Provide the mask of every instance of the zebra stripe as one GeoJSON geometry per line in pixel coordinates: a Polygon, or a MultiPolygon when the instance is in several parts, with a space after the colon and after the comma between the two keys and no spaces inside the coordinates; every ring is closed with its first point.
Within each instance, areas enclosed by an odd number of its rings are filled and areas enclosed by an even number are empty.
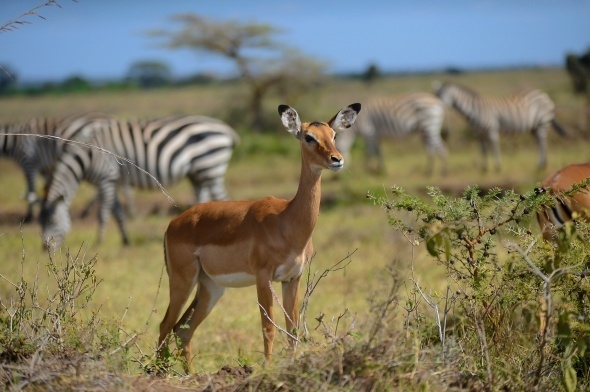
{"type": "Polygon", "coordinates": [[[157,189],[159,182],[164,188],[186,178],[192,183],[197,203],[212,200],[224,200],[228,198],[224,183],[224,177],[235,146],[240,138],[230,126],[219,120],[202,116],[171,116],[149,120],[135,120],[99,119],[88,123],[78,140],[130,160],[134,165],[129,164],[104,151],[77,145],[68,145],[57,164],[50,183],[46,197],[43,202],[40,218],[44,240],[53,239],[55,247],[60,244],[71,226],[69,208],[72,199],[81,181],[89,182],[97,187],[100,199],[99,222],[99,243],[102,239],[105,225],[111,211],[115,217],[125,244],[129,243],[122,211],[116,190],[119,185],[126,185],[144,189],[157,189]]]}
{"type": "Polygon", "coordinates": [[[557,122],[554,115],[555,105],[548,95],[540,90],[534,89],[507,96],[494,97],[481,95],[466,87],[451,83],[444,83],[436,88],[436,95],[442,99],[446,104],[455,108],[460,114],[464,116],[480,139],[481,148],[483,157],[483,169],[487,171],[487,157],[488,149],[491,149],[494,156],[497,171],[501,168],[500,133],[515,134],[532,132],[536,139],[539,150],[538,168],[546,168],[547,158],[547,133],[550,123],[561,136],[566,136],[566,132],[557,122]]]}
{"type": "Polygon", "coordinates": [[[76,139],[79,131],[92,119],[105,117],[106,115],[99,113],[90,113],[83,115],[75,115],[64,117],[38,117],[25,122],[17,122],[0,125],[0,157],[4,156],[13,159],[23,170],[27,187],[27,213],[23,219],[24,223],[32,220],[34,204],[38,201],[35,185],[37,176],[42,173],[46,183],[60,155],[67,140],[76,139]]]}
{"type": "Polygon", "coordinates": [[[360,136],[364,139],[366,152],[365,157],[367,167],[371,167],[372,158],[377,158],[377,170],[383,170],[383,161],[379,145],[380,140],[384,138],[397,138],[404,137],[413,132],[420,132],[423,137],[423,141],[428,154],[427,170],[429,174],[433,172],[434,162],[437,156],[441,159],[441,170],[444,174],[448,168],[446,164],[448,153],[441,132],[444,120],[445,108],[444,103],[435,96],[427,93],[414,93],[409,95],[376,98],[364,104],[362,112],[350,131],[337,136],[336,145],[347,161],[350,157],[350,150],[356,136],[360,136]]]}

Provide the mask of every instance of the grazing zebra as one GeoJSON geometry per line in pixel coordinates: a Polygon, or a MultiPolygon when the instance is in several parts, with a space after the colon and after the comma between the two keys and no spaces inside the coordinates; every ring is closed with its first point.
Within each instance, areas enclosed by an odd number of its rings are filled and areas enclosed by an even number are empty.
{"type": "Polygon", "coordinates": [[[102,240],[105,225],[111,211],[115,215],[125,245],[129,243],[123,214],[116,190],[118,185],[122,184],[145,189],[156,189],[159,183],[163,186],[171,185],[187,177],[192,184],[198,202],[213,200],[223,200],[228,198],[224,184],[224,176],[235,145],[240,139],[231,127],[217,119],[201,116],[171,116],[148,120],[135,120],[99,119],[88,124],[84,133],[85,137],[77,139],[99,148],[93,148],[72,144],[67,147],[57,163],[42,204],[40,219],[45,243],[52,239],[52,246],[59,246],[72,225],[69,210],[71,201],[81,181],[88,181],[98,188],[100,200],[99,219],[100,230],[98,240],[102,240]],[[107,151],[134,163],[128,164],[107,151]]]}
{"type": "Polygon", "coordinates": [[[25,122],[17,122],[0,125],[0,157],[4,156],[15,160],[21,167],[25,176],[27,191],[26,198],[28,206],[23,221],[28,222],[32,220],[34,204],[39,200],[35,188],[36,177],[41,173],[47,182],[50,175],[65,144],[64,139],[72,140],[78,137],[78,132],[90,121],[97,118],[103,118],[107,116],[98,112],[84,115],[74,115],[66,117],[44,117],[34,118],[25,122]]]}
{"type": "Polygon", "coordinates": [[[443,100],[446,104],[455,108],[459,113],[465,117],[479,137],[483,156],[483,169],[487,171],[487,154],[489,147],[494,155],[496,169],[501,170],[500,132],[509,134],[531,132],[535,135],[540,154],[538,164],[539,169],[545,168],[547,161],[547,131],[550,123],[561,136],[567,136],[566,132],[554,118],[554,104],[547,94],[537,89],[533,89],[509,96],[499,97],[490,97],[481,95],[466,87],[451,83],[444,83],[435,86],[435,94],[443,100]]]}
{"type": "Polygon", "coordinates": [[[441,133],[444,120],[445,108],[444,103],[435,96],[428,93],[414,93],[406,95],[390,97],[376,98],[363,105],[363,112],[358,118],[351,131],[338,136],[336,143],[337,147],[348,161],[351,148],[357,134],[364,138],[366,150],[366,165],[370,169],[372,158],[377,157],[377,171],[383,171],[383,161],[379,146],[380,139],[387,138],[403,137],[415,131],[421,132],[429,156],[427,170],[430,175],[433,171],[435,159],[438,154],[441,161],[442,172],[446,174],[447,166],[447,151],[441,133]]]}

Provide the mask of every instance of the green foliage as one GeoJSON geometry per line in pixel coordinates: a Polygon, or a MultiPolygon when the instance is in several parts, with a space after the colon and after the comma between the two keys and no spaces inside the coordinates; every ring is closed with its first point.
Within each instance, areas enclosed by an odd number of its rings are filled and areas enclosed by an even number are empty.
{"type": "MultiPolygon", "coordinates": [[[[492,189],[484,194],[475,186],[471,186],[458,198],[445,196],[436,188],[428,188],[429,203],[408,194],[400,187],[392,187],[392,198],[370,196],[374,202],[386,210],[391,227],[402,233],[415,247],[424,244],[429,255],[447,270],[447,295],[425,295],[417,284],[416,289],[428,305],[436,310],[439,335],[444,361],[452,360],[446,354],[450,340],[458,342],[468,357],[462,358],[460,366],[474,372],[491,387],[505,386],[519,389],[524,385],[546,388],[553,385],[547,374],[558,370],[565,390],[575,390],[578,385],[590,386],[589,360],[586,348],[590,340],[590,286],[586,277],[590,268],[589,225],[580,219],[570,223],[558,234],[555,244],[544,243],[531,228],[531,216],[544,205],[552,204],[552,198],[539,187],[522,195],[510,190],[492,189]],[[444,306],[443,315],[439,315],[439,305],[444,306]],[[559,361],[549,360],[548,352],[559,361]],[[447,328],[452,319],[452,328],[447,328]]],[[[426,346],[432,343],[431,335],[422,331],[419,335],[426,346]]],[[[419,311],[410,299],[405,305],[409,312],[419,311]]],[[[413,320],[427,319],[418,315],[413,320]]]]}
{"type": "MultiPolygon", "coordinates": [[[[93,271],[97,262],[96,257],[88,257],[82,248],[75,254],[66,251],[64,255],[48,252],[48,260],[45,267],[49,280],[45,281],[40,274],[41,264],[37,264],[37,275],[33,281],[29,282],[23,277],[16,283],[10,281],[1,274],[0,277],[14,288],[15,295],[8,299],[0,299],[0,383],[7,388],[21,388],[25,385],[34,385],[42,380],[44,386],[50,388],[52,380],[61,372],[52,369],[67,367],[69,363],[87,363],[95,356],[102,357],[104,352],[111,351],[110,362],[121,355],[112,355],[118,351],[121,346],[118,325],[103,322],[95,311],[89,319],[81,316],[81,311],[91,303],[93,295],[100,282],[93,271]]],[[[26,263],[25,253],[23,249],[22,265],[26,263]]],[[[112,363],[116,370],[120,367],[120,363],[112,363]]]]}

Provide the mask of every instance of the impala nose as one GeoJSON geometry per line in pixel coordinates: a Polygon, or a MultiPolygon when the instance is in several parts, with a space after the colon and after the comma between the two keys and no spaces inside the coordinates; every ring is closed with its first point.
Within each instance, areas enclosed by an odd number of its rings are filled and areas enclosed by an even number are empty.
{"type": "Polygon", "coordinates": [[[335,171],[336,171],[340,170],[343,166],[343,158],[332,155],[331,158],[330,170],[331,169],[335,171]]]}

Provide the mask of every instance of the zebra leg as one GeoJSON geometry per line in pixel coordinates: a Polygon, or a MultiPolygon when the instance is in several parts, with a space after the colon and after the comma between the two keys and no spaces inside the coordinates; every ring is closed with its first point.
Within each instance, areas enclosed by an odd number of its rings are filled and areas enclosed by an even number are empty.
{"type": "Polygon", "coordinates": [[[229,197],[225,187],[225,175],[228,165],[226,164],[220,164],[205,173],[201,172],[192,173],[188,176],[193,188],[197,203],[207,202],[213,200],[228,200],[229,197]]]}
{"type": "Polygon", "coordinates": [[[224,181],[224,177],[216,177],[207,183],[209,191],[209,194],[212,200],[228,200],[229,198],[225,186],[224,181]]]}
{"type": "Polygon", "coordinates": [[[102,244],[104,237],[104,233],[111,211],[115,217],[123,239],[123,243],[128,246],[129,240],[126,231],[122,207],[117,195],[115,183],[110,181],[103,181],[99,187],[99,192],[101,204],[99,210],[99,214],[98,218],[99,222],[99,229],[98,242],[102,244]]]}
{"type": "Polygon", "coordinates": [[[371,134],[372,135],[365,136],[366,156],[366,166],[369,171],[373,171],[375,173],[384,173],[384,166],[379,144],[377,137],[371,134]],[[372,161],[375,160],[376,164],[377,165],[373,168],[372,161]]]}
{"type": "Polygon", "coordinates": [[[441,144],[437,149],[437,151],[441,165],[441,175],[446,176],[448,173],[448,152],[445,146],[441,144]]]}
{"type": "Polygon", "coordinates": [[[489,133],[489,138],[495,162],[495,170],[500,173],[502,164],[501,163],[501,153],[499,136],[499,132],[497,131],[493,131],[489,133]]]}
{"type": "Polygon", "coordinates": [[[122,236],[123,243],[126,247],[130,243],[126,228],[125,221],[125,217],[124,210],[120,201],[115,193],[115,198],[112,210],[114,216],[117,223],[122,236]]]}
{"type": "Polygon", "coordinates": [[[547,164],[547,139],[548,123],[540,126],[534,130],[534,134],[538,145],[539,150],[539,154],[538,169],[541,170],[545,169],[547,164]]]}
{"type": "Polygon", "coordinates": [[[133,196],[133,192],[131,186],[127,183],[126,182],[123,186],[123,191],[125,199],[125,211],[129,217],[133,218],[135,216],[135,212],[133,196]]]}
{"type": "Polygon", "coordinates": [[[97,195],[92,199],[90,200],[80,214],[81,219],[82,218],[86,218],[90,212],[94,207],[94,206],[98,204],[100,200],[100,196],[98,195],[97,195]]]}
{"type": "Polygon", "coordinates": [[[487,172],[488,167],[487,166],[487,159],[488,161],[487,155],[488,139],[484,136],[480,136],[480,141],[482,164],[481,168],[483,172],[487,172]]]}
{"type": "Polygon", "coordinates": [[[33,219],[33,207],[39,200],[35,190],[35,179],[38,173],[34,170],[26,170],[29,172],[25,174],[27,185],[27,193],[26,197],[27,203],[27,211],[26,215],[22,219],[23,223],[30,223],[33,219]]]}

